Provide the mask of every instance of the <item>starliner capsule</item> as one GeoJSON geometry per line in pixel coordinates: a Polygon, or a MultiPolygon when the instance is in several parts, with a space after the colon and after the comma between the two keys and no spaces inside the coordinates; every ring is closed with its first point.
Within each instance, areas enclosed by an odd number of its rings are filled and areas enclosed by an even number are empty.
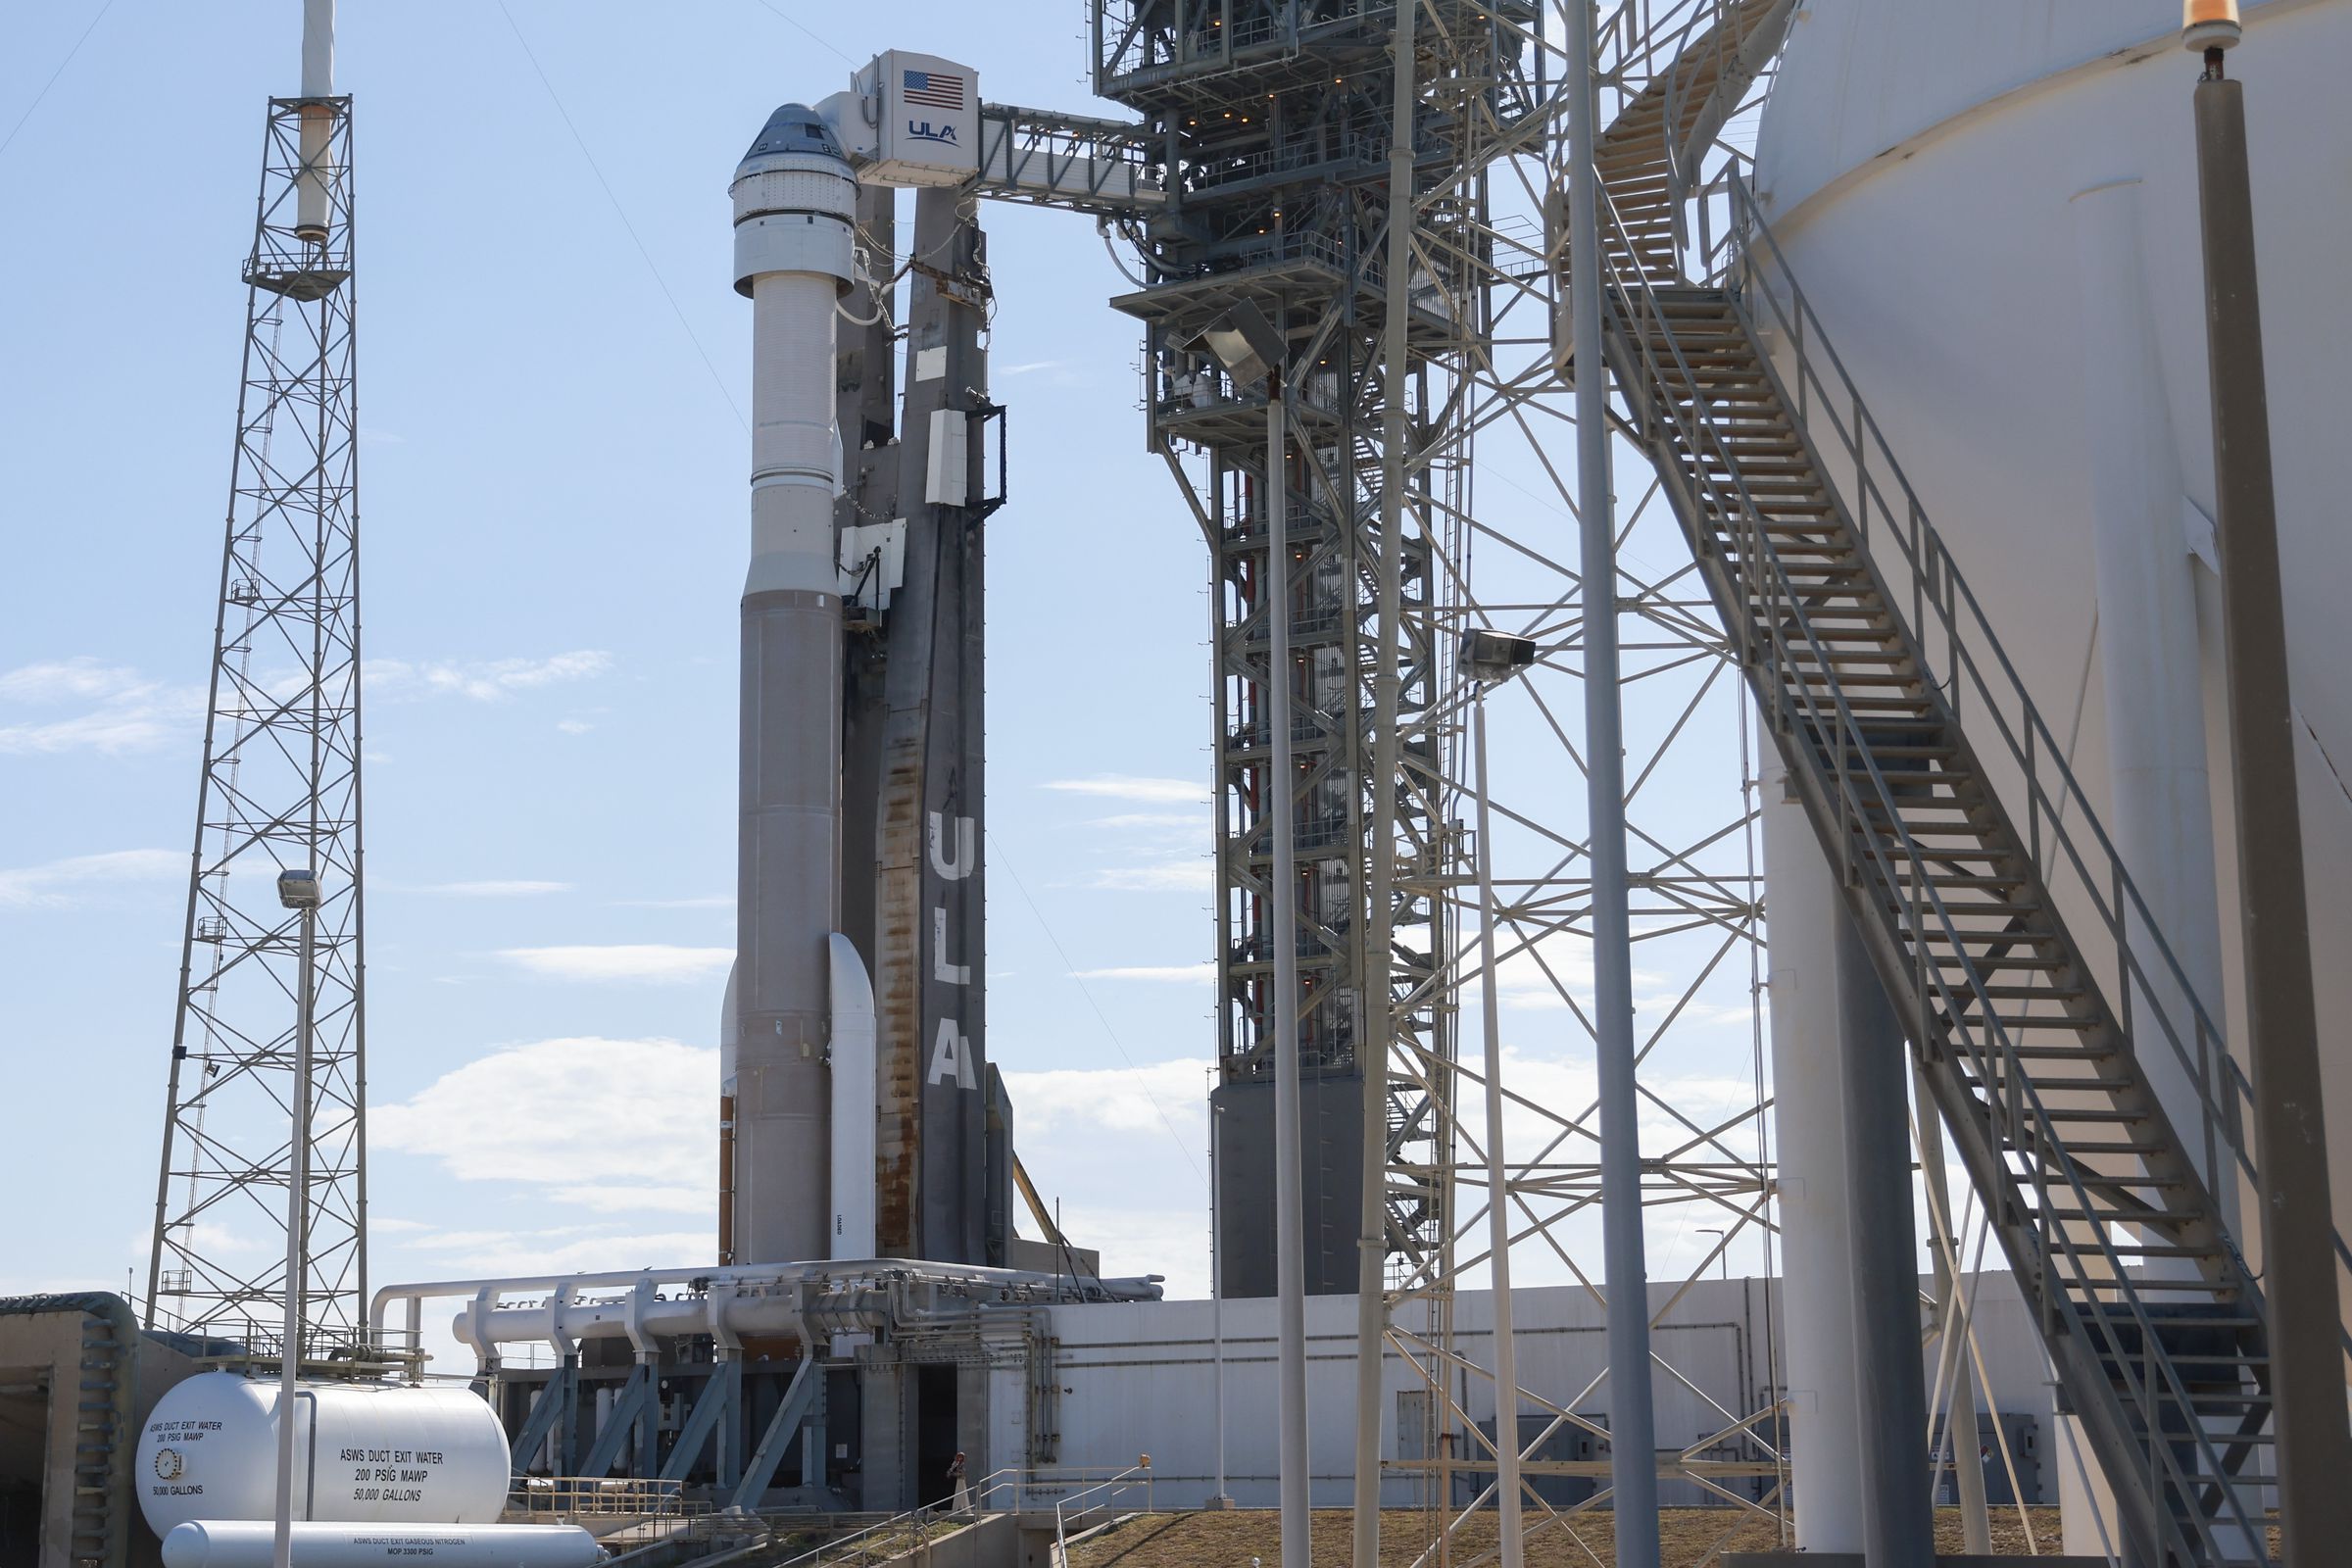
{"type": "MultiPolygon", "coordinates": [[[[750,562],[741,601],[740,824],[737,968],[730,986],[735,1050],[721,1094],[731,1114],[730,1186],[721,1249],[735,1261],[801,1260],[840,1254],[834,1187],[868,1188],[870,1177],[832,1182],[832,992],[840,917],[840,810],[843,615],[833,523],[838,461],[835,385],[836,304],[853,280],[857,179],[838,140],[811,109],[788,104],[773,113],[734,175],[735,288],[754,304],[753,449],[750,562]]],[[[843,1084],[871,1107],[870,1035],[859,1086],[852,1061],[839,1062],[843,1084]]]]}

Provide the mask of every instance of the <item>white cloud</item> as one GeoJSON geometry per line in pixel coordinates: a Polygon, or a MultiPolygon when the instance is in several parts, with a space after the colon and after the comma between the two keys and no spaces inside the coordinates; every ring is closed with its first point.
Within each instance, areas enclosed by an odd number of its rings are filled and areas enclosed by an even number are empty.
{"type": "Polygon", "coordinates": [[[545,1189],[549,1200],[609,1213],[634,1209],[682,1212],[676,1194],[703,1193],[707,1208],[715,1209],[717,1052],[664,1039],[629,1040],[582,1037],[547,1040],[507,1048],[454,1069],[404,1102],[373,1108],[369,1130],[378,1148],[435,1159],[456,1180],[517,1182],[545,1189]]]}
{"type": "MultiPolygon", "coordinates": [[[[1207,1059],[1177,1059],[1133,1068],[1053,1069],[1005,1073],[1022,1159],[1049,1205],[1062,1200],[1062,1227],[1077,1246],[1100,1249],[1104,1274],[1163,1274],[1171,1297],[1201,1297],[1207,1293],[1207,1059]]],[[[1036,1238],[1038,1229],[1023,1210],[1015,1222],[1023,1234],[1036,1238]]]]}
{"type": "Polygon", "coordinates": [[[1205,811],[1192,813],[1152,812],[1122,813],[1092,819],[1092,826],[1119,829],[1176,829],[1199,834],[1209,826],[1209,817],[1205,811]]]}
{"type": "Polygon", "coordinates": [[[63,661],[36,662],[0,674],[0,700],[29,703],[102,699],[120,696],[145,686],[134,668],[103,665],[88,657],[63,661]]]}
{"type": "Polygon", "coordinates": [[[634,1187],[621,1189],[588,1186],[558,1188],[552,1196],[558,1202],[574,1205],[595,1212],[659,1212],[705,1215],[715,1212],[716,1199],[713,1187],[634,1187]]]}
{"type": "Polygon", "coordinates": [[[90,750],[111,755],[146,750],[187,736],[201,719],[206,697],[200,688],[168,686],[142,678],[136,670],[80,658],[28,664],[0,674],[0,701],[35,705],[94,702],[95,708],[69,717],[0,725],[0,754],[29,755],[90,750]]]}
{"type": "Polygon", "coordinates": [[[584,982],[686,983],[723,974],[735,957],[733,949],[649,944],[628,945],[567,946],[501,950],[498,956],[534,974],[550,978],[584,982]]]}
{"type": "Polygon", "coordinates": [[[443,883],[386,890],[408,893],[467,898],[504,898],[537,896],[570,891],[572,884],[565,882],[516,879],[505,880],[493,879],[443,883]]]}
{"type": "Polygon", "coordinates": [[[1111,867],[1098,869],[1089,885],[1099,890],[1128,892],[1204,892],[1212,887],[1212,866],[1207,858],[1170,859],[1149,864],[1111,867]]]}
{"type": "MultiPolygon", "coordinates": [[[[715,1259],[715,1220],[708,1229],[612,1235],[580,1235],[577,1226],[542,1231],[480,1231],[435,1235],[403,1246],[433,1268],[433,1272],[466,1277],[478,1277],[617,1271],[686,1266],[715,1259]]],[[[428,1341],[445,1325],[461,1302],[428,1303],[428,1341]]],[[[470,1365],[470,1353],[455,1357],[456,1365],[470,1365]]],[[[715,1215],[715,1191],[710,1204],[715,1215]]]]}
{"type": "Polygon", "coordinates": [[[1026,1160],[1040,1134],[1053,1134],[1057,1139],[1089,1133],[1150,1131],[1189,1152],[1199,1143],[1205,1126],[1206,1059],[1175,1059],[1141,1066],[1094,1069],[1070,1068],[1004,1071],[1004,1075],[1015,1108],[1016,1132],[1026,1160]]]}
{"type": "Polygon", "coordinates": [[[1121,966],[1073,971],[1074,978],[1131,981],[1205,984],[1213,982],[1217,968],[1212,960],[1193,964],[1121,966]]]}
{"type": "Polygon", "coordinates": [[[188,875],[188,856],[156,848],[110,852],[63,858],[35,866],[0,870],[0,907],[49,906],[67,904],[92,885],[163,881],[188,875]]]}
{"type": "MultiPolygon", "coordinates": [[[[1110,1279],[1155,1273],[1164,1277],[1163,1292],[1169,1299],[1203,1299],[1209,1298],[1211,1278],[1207,1206],[1204,1199],[1192,1207],[1123,1206],[1093,1201],[1063,1204],[1060,1226],[1075,1247],[1098,1250],[1102,1275],[1110,1279]]],[[[1025,1211],[1020,1215],[1023,1233],[1036,1230],[1025,1211]]]]}
{"type": "Polygon", "coordinates": [[[454,695],[482,703],[504,701],[518,692],[602,676],[613,666],[611,654],[597,650],[576,650],[537,660],[516,658],[486,661],[441,661],[418,662],[392,660],[368,661],[363,669],[369,697],[397,699],[454,695]]]}
{"type": "Polygon", "coordinates": [[[1060,792],[1152,804],[1179,805],[1206,805],[1210,799],[1207,786],[1200,781],[1107,773],[1100,773],[1089,777],[1047,781],[1040,787],[1060,792]]]}
{"type": "Polygon", "coordinates": [[[574,736],[589,733],[595,728],[593,724],[583,720],[568,718],[558,721],[555,727],[562,733],[574,736]]]}

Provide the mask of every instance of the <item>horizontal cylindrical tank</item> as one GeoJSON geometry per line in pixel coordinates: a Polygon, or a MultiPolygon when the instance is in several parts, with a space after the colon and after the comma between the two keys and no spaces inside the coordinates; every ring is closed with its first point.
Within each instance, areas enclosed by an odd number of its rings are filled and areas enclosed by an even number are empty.
{"type": "MultiPolygon", "coordinates": [[[[304,1522],[292,1525],[291,1559],[300,1568],[336,1568],[391,1562],[432,1564],[436,1568],[588,1568],[608,1556],[587,1532],[576,1526],[523,1525],[363,1525],[304,1522]]],[[[161,1551],[165,1568],[269,1568],[273,1561],[274,1524],[268,1521],[194,1521],[175,1526],[165,1538],[161,1551]]]]}
{"type": "MultiPolygon", "coordinates": [[[[346,1523],[488,1524],[498,1519],[508,1492],[510,1452],[505,1433],[490,1406],[467,1390],[322,1381],[297,1387],[294,1517],[346,1523]]],[[[277,1384],[217,1370],[173,1386],[157,1403],[141,1431],[135,1473],[144,1517],[160,1537],[190,1521],[270,1520],[275,1506],[277,1384]]]]}

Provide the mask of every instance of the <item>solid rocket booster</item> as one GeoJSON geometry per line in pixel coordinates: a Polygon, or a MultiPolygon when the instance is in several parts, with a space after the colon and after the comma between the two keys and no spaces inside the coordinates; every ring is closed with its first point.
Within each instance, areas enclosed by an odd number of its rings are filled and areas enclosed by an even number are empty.
{"type": "Polygon", "coordinates": [[[829,968],[839,924],[842,622],[834,522],[836,445],[835,304],[852,280],[856,176],[837,139],[810,109],[790,104],[775,111],[740,165],[733,182],[736,290],[754,301],[752,555],[741,602],[740,820],[734,1033],[731,1253],[739,1261],[820,1259],[834,1252],[830,1194],[829,968]]]}

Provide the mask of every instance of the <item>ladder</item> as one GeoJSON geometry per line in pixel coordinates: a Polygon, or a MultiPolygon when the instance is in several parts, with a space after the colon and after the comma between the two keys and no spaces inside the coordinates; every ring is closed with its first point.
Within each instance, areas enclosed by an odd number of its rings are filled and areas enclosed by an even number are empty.
{"type": "Polygon", "coordinates": [[[1696,160],[1787,29],[1788,8],[1771,0],[1708,0],[1688,10],[1679,47],[1596,147],[1608,293],[1605,352],[1757,701],[2035,1321],[2067,1400],[2111,1486],[2131,1556],[2170,1568],[2267,1561],[2263,1489],[2275,1476],[2266,1309],[2213,1193],[2253,1177],[2245,1140],[2251,1090],[2172,956],[2035,709],[1829,344],[1737,173],[1694,192],[1696,160]],[[1729,263],[1698,283],[1684,276],[1683,210],[1691,194],[1732,206],[1729,263]],[[2168,1056],[2197,1095],[2194,1127],[2176,1128],[2147,1074],[2168,1056]]]}

